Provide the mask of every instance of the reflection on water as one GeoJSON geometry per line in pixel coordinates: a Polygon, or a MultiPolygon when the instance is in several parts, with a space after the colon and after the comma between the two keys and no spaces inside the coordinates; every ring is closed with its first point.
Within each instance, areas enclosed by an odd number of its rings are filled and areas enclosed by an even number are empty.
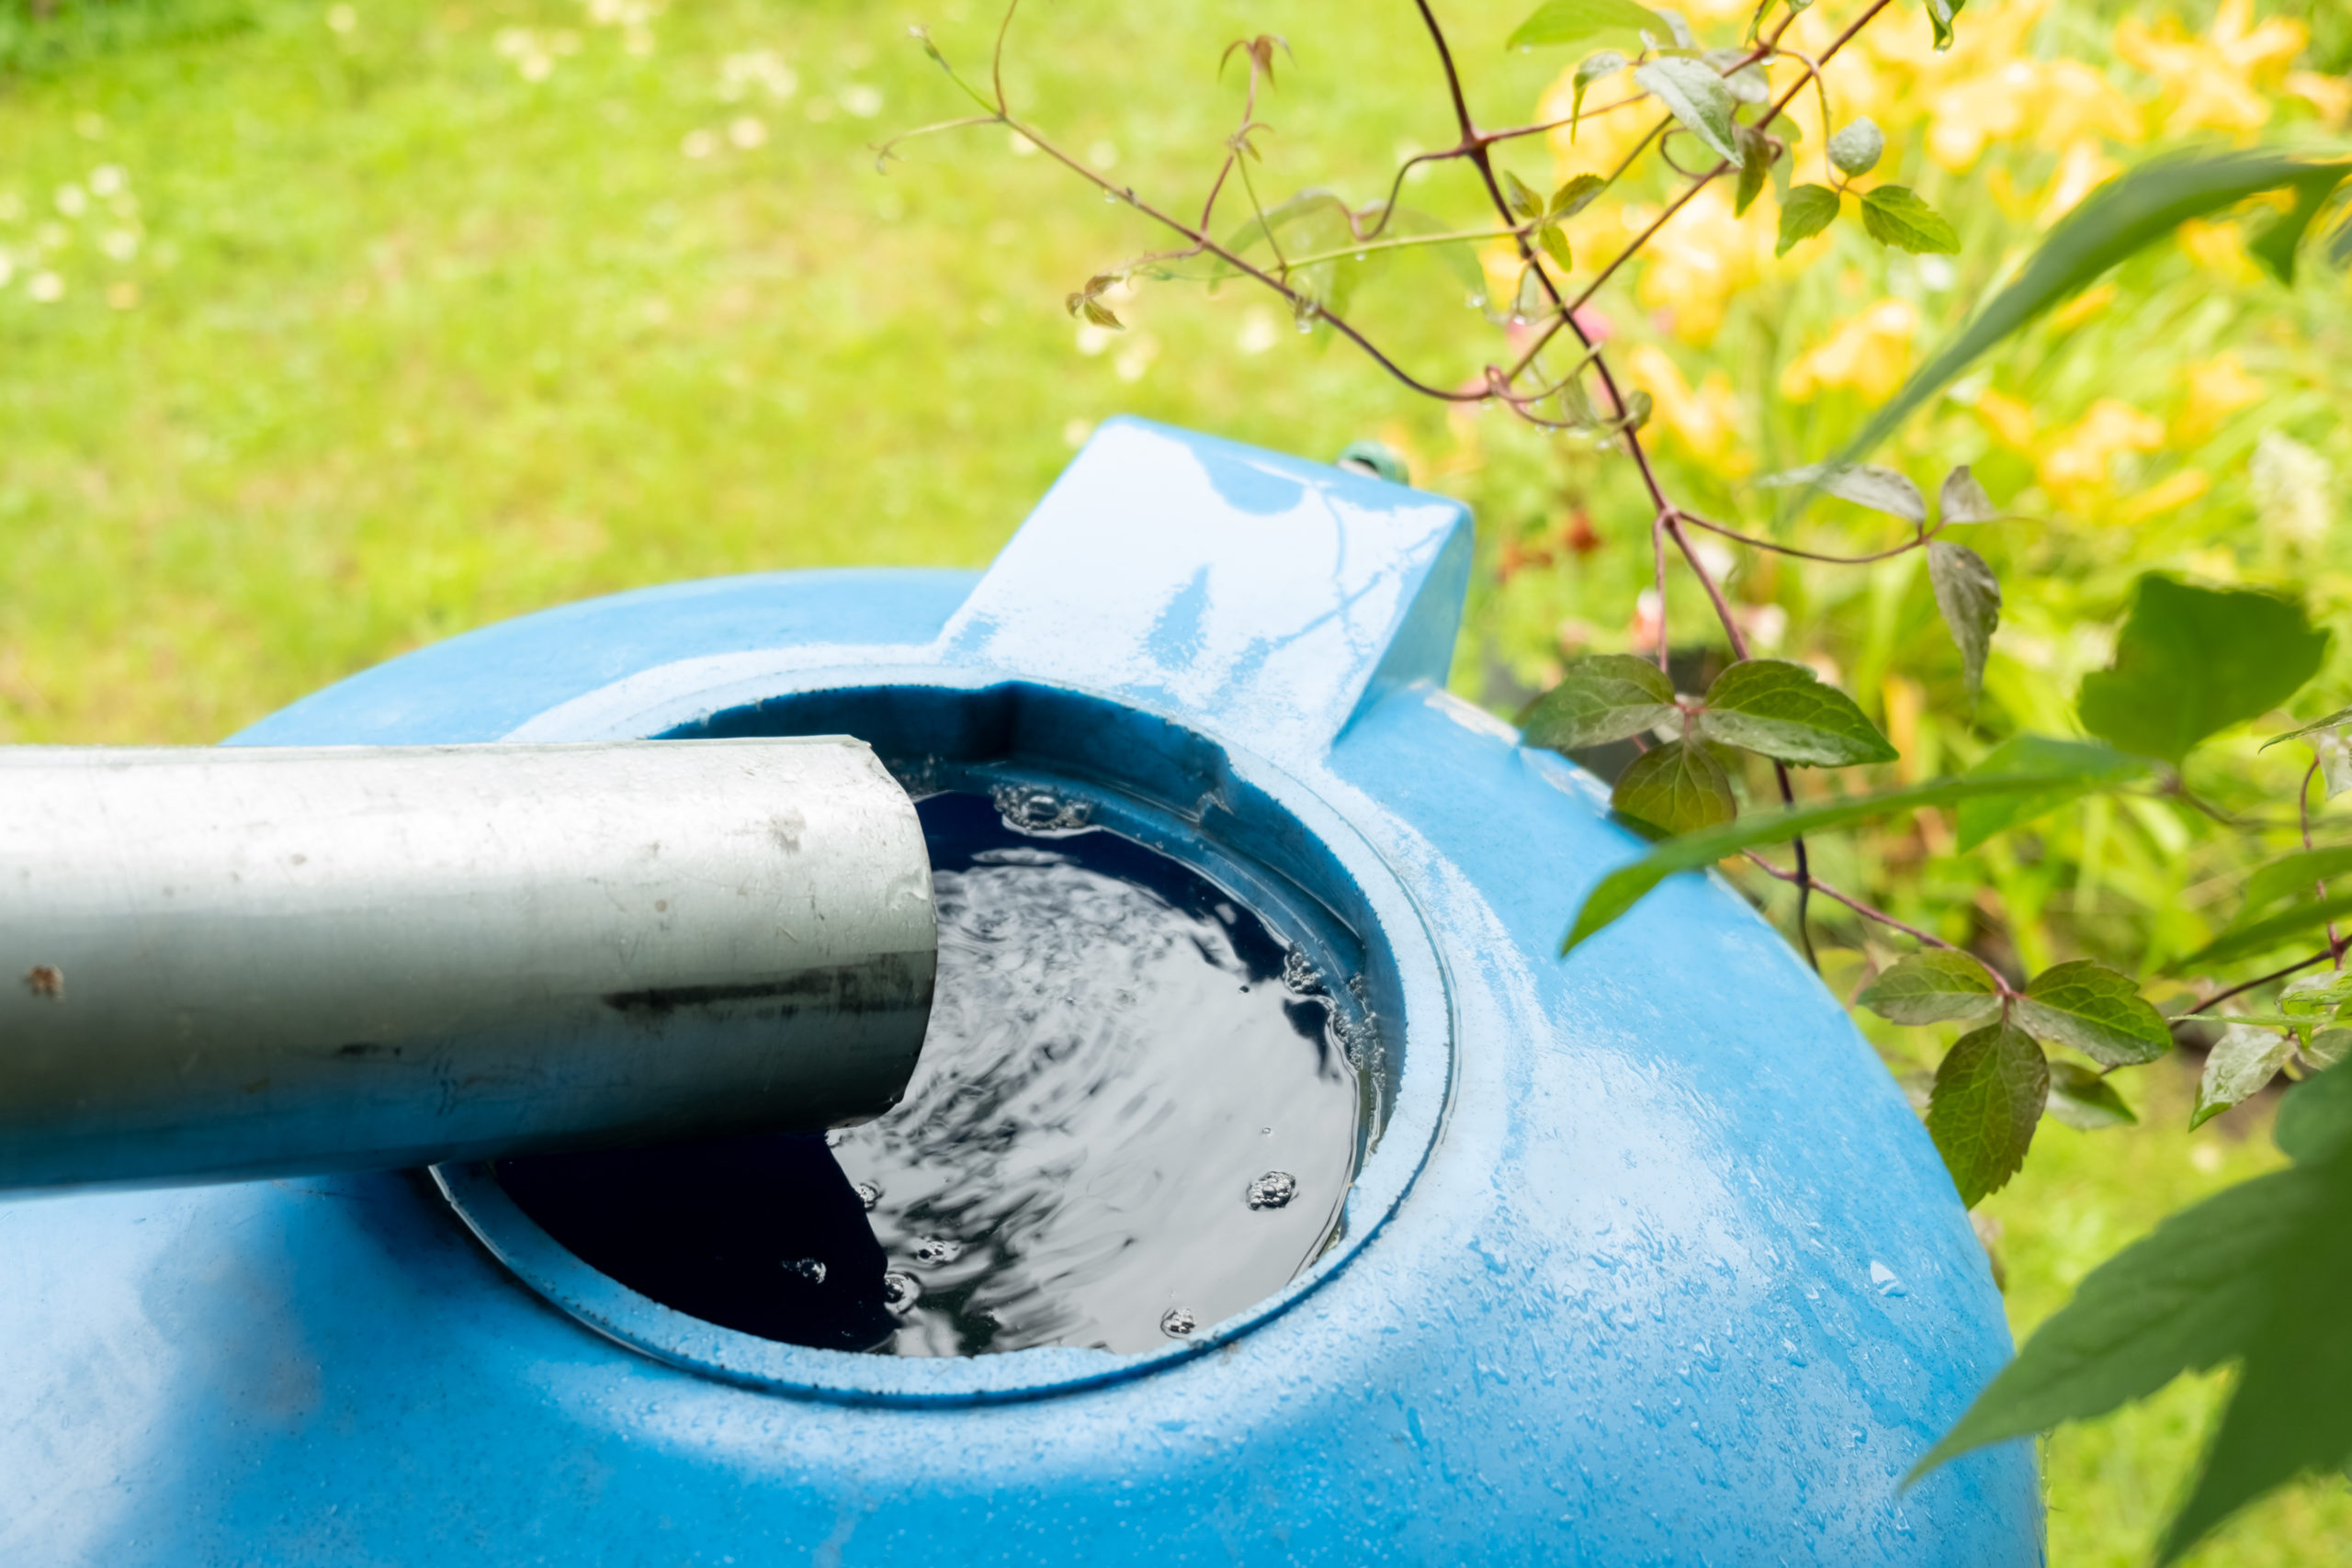
{"type": "Polygon", "coordinates": [[[941,918],[938,990],[922,1058],[902,1104],[876,1121],[818,1139],[775,1138],[503,1163],[500,1178],[526,1210],[577,1254],[643,1292],[708,1320],[791,1342],[920,1356],[967,1355],[1055,1344],[1142,1351],[1240,1311],[1281,1288],[1329,1241],[1356,1156],[1359,1090],[1343,1043],[1363,1033],[1360,1021],[1335,1019],[1312,974],[1256,917],[1178,863],[1102,829],[1017,831],[989,800],[946,794],[922,802],[941,918]]]}

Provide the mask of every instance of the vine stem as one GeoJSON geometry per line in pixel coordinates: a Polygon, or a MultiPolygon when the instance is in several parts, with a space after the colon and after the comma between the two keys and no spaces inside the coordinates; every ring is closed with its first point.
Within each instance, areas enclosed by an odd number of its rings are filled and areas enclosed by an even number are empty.
{"type": "MultiPolygon", "coordinates": [[[[2320,773],[2320,762],[2316,754],[2301,782],[2298,796],[2299,822],[2302,845],[2307,853],[2313,848],[2311,829],[2309,796],[2312,784],[2320,773]]],[[[2337,932],[2335,922],[2331,920],[2325,928],[2333,965],[2339,973],[2343,969],[2344,945],[2337,932]]],[[[2324,879],[2315,879],[2314,886],[2318,898],[2324,901],[2327,897],[2324,879]]]]}
{"type": "Polygon", "coordinates": [[[2186,1010],[2172,1021],[2175,1025],[2226,1000],[2332,958],[2340,959],[2341,950],[2332,943],[2330,949],[2220,991],[2186,1010]]]}

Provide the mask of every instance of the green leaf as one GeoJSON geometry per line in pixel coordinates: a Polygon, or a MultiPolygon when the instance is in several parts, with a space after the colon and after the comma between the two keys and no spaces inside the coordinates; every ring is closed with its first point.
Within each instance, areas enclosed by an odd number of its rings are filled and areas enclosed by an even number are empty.
{"type": "Polygon", "coordinates": [[[1978,1016],[1999,1005],[1999,989],[1984,965],[1962,953],[1932,948],[1904,957],[1878,976],[1856,998],[1859,1004],[1898,1024],[1919,1025],[1978,1016]]]}
{"type": "Polygon", "coordinates": [[[1538,238],[1541,246],[1564,275],[1573,271],[1573,255],[1565,233],[1557,224],[1547,223],[1539,230],[1538,238]]]}
{"type": "Polygon", "coordinates": [[[1611,795],[1612,807],[1629,818],[1668,834],[1689,833],[1735,818],[1737,809],[1728,773],[1704,744],[1668,741],[1642,754],[1621,775],[1611,795]]]}
{"type": "Polygon", "coordinates": [[[2321,1069],[2331,1068],[2340,1064],[2352,1051],[2352,1028],[2330,1027],[2314,1031],[2301,1047],[2301,1054],[2314,1066],[2321,1069]]]}
{"type": "Polygon", "coordinates": [[[1940,489],[1939,502],[1939,518],[1943,525],[1975,524],[1990,520],[1999,513],[1966,464],[1954,468],[1947,476],[1940,489]]]}
{"type": "Polygon", "coordinates": [[[1878,242],[1914,254],[1958,254],[1960,239],[1949,221],[1908,188],[1896,186],[1880,186],[1861,196],[1861,216],[1866,231],[1878,242]]]}
{"type": "Polygon", "coordinates": [[[2153,573],[2143,577],[2110,667],[2083,679],[2077,707],[2086,728],[2124,750],[2178,763],[2196,744],[2226,728],[2253,719],[2286,700],[2318,671],[2328,647],[2329,633],[2311,626],[2301,604],[2256,591],[2200,589],[2153,573]]]}
{"type": "Polygon", "coordinates": [[[2304,725],[2267,740],[2258,750],[2265,750],[2275,745],[2340,728],[2352,722],[2352,707],[2339,709],[2322,718],[2304,725]]]}
{"type": "MultiPolygon", "coordinates": [[[[2285,1289],[2315,1240],[2340,1254],[2352,1232],[2340,1209],[2346,1196],[2340,1167],[2301,1167],[2249,1180],[2167,1217],[2148,1235],[2089,1273],[2067,1304],[2044,1323],[1951,1430],[1913,1470],[1912,1479],[1970,1450],[2045,1430],[2065,1421],[2089,1419],[2155,1393],[2182,1372],[2201,1371],[2265,1349],[2293,1360],[2309,1337],[2301,1331],[2267,1338],[2273,1314],[2291,1303],[2304,1324],[2333,1321],[2341,1305],[2307,1304],[2285,1289]]],[[[2352,1388],[2338,1402],[2352,1408],[2352,1388]]]]}
{"type": "Polygon", "coordinates": [[[1755,106],[1769,102],[1770,96],[1769,80],[1760,63],[1750,59],[1750,51],[1740,48],[1723,48],[1705,51],[1700,58],[1721,75],[1727,89],[1737,103],[1755,106]]]}
{"type": "Polygon", "coordinates": [[[2233,929],[2245,926],[2281,901],[2318,898],[2317,884],[2352,871],[2352,845],[2293,852],[2258,866],[2247,879],[2241,910],[2232,923],[2233,929]]]}
{"type": "Polygon", "coordinates": [[[1965,687],[1973,700],[1978,694],[1991,638],[1997,626],[2002,600],[1999,581],[1987,563],[1971,549],[1938,539],[1928,544],[1929,575],[1935,601],[1962,656],[1965,687]]]}
{"type": "Polygon", "coordinates": [[[1534,220],[1544,215],[1544,206],[1542,197],[1509,170],[1499,171],[1499,181],[1509,208],[1513,216],[1523,221],[1534,220]]]}
{"type": "Polygon", "coordinates": [[[2189,1123],[2192,1130],[2264,1089],[2284,1065],[2295,1046],[2292,1034],[2232,1023],[2208,1055],[2189,1123]]]}
{"type": "Polygon", "coordinates": [[[2282,913],[2227,931],[2206,947],[2167,964],[2168,972],[2179,973],[2197,968],[2209,968],[2269,951],[2290,938],[2320,931],[2329,922],[2352,916],[2352,895],[2338,894],[2328,898],[2290,908],[2282,913]]]}
{"type": "Polygon", "coordinates": [[[1556,189],[1550,200],[1546,213],[1547,218],[1557,220],[1574,217],[1587,208],[1609,184],[1601,175],[1587,172],[1572,176],[1556,189]]]}
{"type": "Polygon", "coordinates": [[[2292,287],[2296,269],[2296,251],[2310,226],[2335,190],[2336,182],[2324,182],[2316,178],[2297,186],[2295,204],[2289,212],[2276,216],[2246,246],[2248,254],[2282,286],[2292,287]]]}
{"type": "Polygon", "coordinates": [[[1841,202],[1838,192],[1818,184],[1795,185],[1782,198],[1776,256],[1784,256],[1798,243],[1825,231],[1838,217],[1841,202]]]}
{"type": "Polygon", "coordinates": [[[1922,525],[1927,516],[1925,498],[1908,477],[1890,468],[1863,465],[1839,468],[1826,465],[1810,465],[1763,477],[1755,481],[1761,488],[1814,487],[1843,500],[1922,525]]]}
{"type": "Polygon", "coordinates": [[[2196,152],[2153,159],[2094,191],[2061,220],[2011,283],[1991,300],[1954,342],[1933,356],[1869,423],[1838,461],[1849,464],[1872,448],[1990,347],[2094,282],[2109,268],[2191,219],[2206,218],[2262,192],[2341,179],[2352,164],[2312,163],[2293,152],[2268,151],[2196,152]]]}
{"type": "Polygon", "coordinates": [[[1748,814],[1714,829],[1666,840],[1637,860],[1604,875],[1585,899],[1561,949],[1564,954],[1615,921],[1668,875],[1706,867],[1748,848],[1911,809],[1957,804],[1973,798],[2007,794],[2032,795],[2072,784],[2071,778],[2045,773],[1951,779],[1810,807],[1748,814]]]}
{"type": "Polygon", "coordinates": [[[1657,97],[1678,121],[1720,158],[1736,165],[1740,160],[1733,117],[1735,100],[1730,89],[1713,68],[1700,61],[1678,57],[1659,57],[1634,67],[1635,83],[1657,97]]]}
{"type": "Polygon", "coordinates": [[[2289,982],[2282,989],[2279,999],[2279,1010],[2282,1015],[2314,1018],[2332,1013],[2352,998],[2352,974],[2328,972],[2301,976],[2289,982]]]}
{"type": "Polygon", "coordinates": [[[1521,24],[1505,43],[1507,49],[1563,45],[1612,33],[1637,34],[1647,28],[1663,36],[1670,30],[1668,22],[1657,13],[1630,0],[1548,0],[1521,24]]]}
{"type": "Polygon", "coordinates": [[[1877,165],[1883,156],[1885,139],[1880,128],[1868,116],[1859,118],[1832,135],[1827,145],[1828,159],[1839,172],[1850,178],[1865,175],[1877,165]]]}
{"type": "Polygon", "coordinates": [[[1936,51],[1940,52],[1950,50],[1954,39],[1954,20],[1966,0],[1926,0],[1926,8],[1934,30],[1936,51]]]}
{"type": "Polygon", "coordinates": [[[1971,1208],[2007,1183],[2021,1165],[2045,1106],[2050,1086],[2049,1066],[2041,1047],[2020,1029],[1998,1022],[1961,1037],[1939,1067],[1930,1096],[1926,1124],[1966,1206],[1971,1208]]]}
{"type": "Polygon", "coordinates": [[[2302,1164],[2328,1158],[2352,1145],[2352,1073],[2341,1074],[2324,1071],[2297,1085],[2284,1096],[2274,1124],[2274,1142],[2293,1160],[2302,1164]]]}
{"type": "Polygon", "coordinates": [[[2078,1050],[2109,1066],[2136,1065],[2155,1059],[2172,1050],[2170,1027],[2128,976],[2092,961],[2077,960],[2054,965],[2030,980],[2010,1014],[2016,1024],[2040,1039],[2078,1050]]]}
{"type": "Polygon", "coordinates": [[[1735,216],[1743,216],[1762,191],[1773,156],[1771,144],[1762,132],[1755,128],[1743,124],[1736,127],[1736,139],[1742,153],[1735,197],[1735,216]]]}
{"type": "Polygon", "coordinates": [[[1594,82],[1623,71],[1629,62],[1626,55],[1615,51],[1602,51],[1582,61],[1574,73],[1572,93],[1571,141],[1573,145],[1580,119],[1582,102],[1589,87],[1594,82]]]}
{"type": "Polygon", "coordinates": [[[1591,655],[1569,660],[1559,683],[1534,702],[1522,716],[1523,744],[1565,751],[1596,746],[1638,735],[1678,715],[1671,681],[1653,663],[1628,654],[1591,655]]]}
{"type": "Polygon", "coordinates": [[[2091,1132],[2126,1124],[2136,1124],[2137,1118],[2110,1082],[2099,1073],[2074,1062],[2052,1062],[2047,1114],[2079,1131],[2091,1132]]]}
{"type": "Polygon", "coordinates": [[[2036,773],[2063,777],[2065,784],[2038,795],[2002,794],[1973,798],[1961,804],[1956,817],[1960,850],[1970,851],[1999,832],[2038,818],[2093,792],[2132,782],[2149,772],[2149,763],[2102,745],[2021,734],[2006,740],[1985,755],[1965,776],[1995,776],[2036,773]]]}
{"type": "Polygon", "coordinates": [[[1702,723],[1707,733],[1728,743],[1798,765],[1843,766],[1895,761],[1899,753],[1844,693],[1821,682],[1815,671],[1804,665],[1779,660],[1746,660],[1732,664],[1717,678],[1706,694],[1702,723]]]}

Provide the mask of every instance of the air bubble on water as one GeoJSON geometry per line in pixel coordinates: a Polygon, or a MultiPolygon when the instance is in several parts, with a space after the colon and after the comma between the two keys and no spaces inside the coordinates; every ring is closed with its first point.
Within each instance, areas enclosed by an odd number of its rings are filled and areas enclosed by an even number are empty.
{"type": "Polygon", "coordinates": [[[1883,1296],[1893,1298],[1906,1295],[1906,1290],[1897,1276],[1883,1263],[1873,1260],[1870,1267],[1870,1277],[1872,1284],[1883,1296]]]}
{"type": "Polygon", "coordinates": [[[1068,799],[1050,790],[1028,785],[1000,784],[991,791],[991,800],[1008,828],[1019,832],[1046,834],[1073,832],[1086,828],[1091,818],[1091,807],[1085,801],[1068,799]]]}
{"type": "Polygon", "coordinates": [[[921,1284],[912,1275],[894,1271],[884,1274],[883,1284],[884,1303],[891,1311],[903,1312],[911,1309],[922,1294],[921,1284]]]}
{"type": "Polygon", "coordinates": [[[1296,1194],[1297,1179],[1290,1173],[1275,1170],[1265,1173],[1250,1183],[1247,1191],[1248,1206],[1253,1210],[1279,1209],[1286,1206],[1296,1194]]]}
{"type": "Polygon", "coordinates": [[[783,1264],[786,1272],[818,1284],[823,1283],[827,1276],[827,1266],[820,1260],[809,1258],[804,1258],[783,1264]]]}
{"type": "Polygon", "coordinates": [[[932,1265],[952,1263],[960,1256],[965,1247],[961,1242],[948,1238],[935,1237],[925,1237],[915,1243],[914,1255],[918,1262],[932,1265]]]}
{"type": "Polygon", "coordinates": [[[1193,1313],[1183,1307],[1172,1307],[1161,1316],[1159,1326],[1164,1334],[1171,1337],[1182,1337],[1190,1336],[1197,1326],[1193,1313]]]}
{"type": "Polygon", "coordinates": [[[860,1182],[855,1184],[854,1190],[864,1209],[869,1212],[875,1209],[883,1193],[879,1187],[870,1182],[860,1182]]]}
{"type": "Polygon", "coordinates": [[[1286,954],[1282,977],[1283,985],[1294,993],[1301,995],[1314,995],[1323,991],[1323,980],[1303,950],[1293,946],[1286,954]]]}

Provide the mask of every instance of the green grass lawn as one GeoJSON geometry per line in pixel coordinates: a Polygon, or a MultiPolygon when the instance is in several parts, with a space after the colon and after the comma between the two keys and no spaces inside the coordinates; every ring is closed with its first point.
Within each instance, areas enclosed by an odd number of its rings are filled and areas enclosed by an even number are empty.
{"type": "MultiPolygon", "coordinates": [[[[1319,457],[1384,427],[1435,443],[1439,423],[1363,364],[1237,298],[1163,290],[1123,309],[1134,330],[1106,345],[1082,344],[1060,300],[1091,272],[1147,242],[1136,223],[990,132],[918,144],[884,177],[866,144],[959,106],[903,32],[919,18],[957,56],[978,62],[995,13],[973,0],[899,6],[444,1],[185,0],[180,27],[165,9],[13,79],[0,103],[0,740],[208,742],[328,682],[428,640],[537,607],[649,582],[756,570],[856,563],[981,565],[994,553],[1095,421],[1130,411],[1319,457]]],[[[1286,189],[1442,140],[1448,123],[1422,40],[1399,8],[1317,4],[1109,5],[1043,6],[1016,51],[1015,91],[1075,146],[1148,188],[1197,188],[1233,107],[1213,73],[1227,39],[1273,30],[1296,48],[1265,115],[1278,126],[1286,189]]],[[[2266,1136],[2187,1138],[2178,1084],[2141,1130],[2090,1140],[2053,1126],[1995,1213],[2020,1330],[2052,1310],[2081,1274],[2176,1204],[2267,1164],[2266,1136]]],[[[2222,1388],[2211,1379],[2049,1445],[2052,1562],[2141,1562],[2222,1388]]],[[[2203,1566],[2352,1562],[2352,1503],[2334,1482],[2273,1498],[2193,1560],[2203,1566]]],[[[1513,7],[1482,7],[1460,29],[1495,119],[1524,110],[1558,62],[1501,55],[1513,7]]],[[[1395,340],[1442,365],[1456,322],[1410,313],[1385,299],[1395,340]]],[[[1442,212],[1464,198],[1435,179],[1413,199],[1442,212]]],[[[25,60],[17,0],[0,56],[25,60]]]]}

